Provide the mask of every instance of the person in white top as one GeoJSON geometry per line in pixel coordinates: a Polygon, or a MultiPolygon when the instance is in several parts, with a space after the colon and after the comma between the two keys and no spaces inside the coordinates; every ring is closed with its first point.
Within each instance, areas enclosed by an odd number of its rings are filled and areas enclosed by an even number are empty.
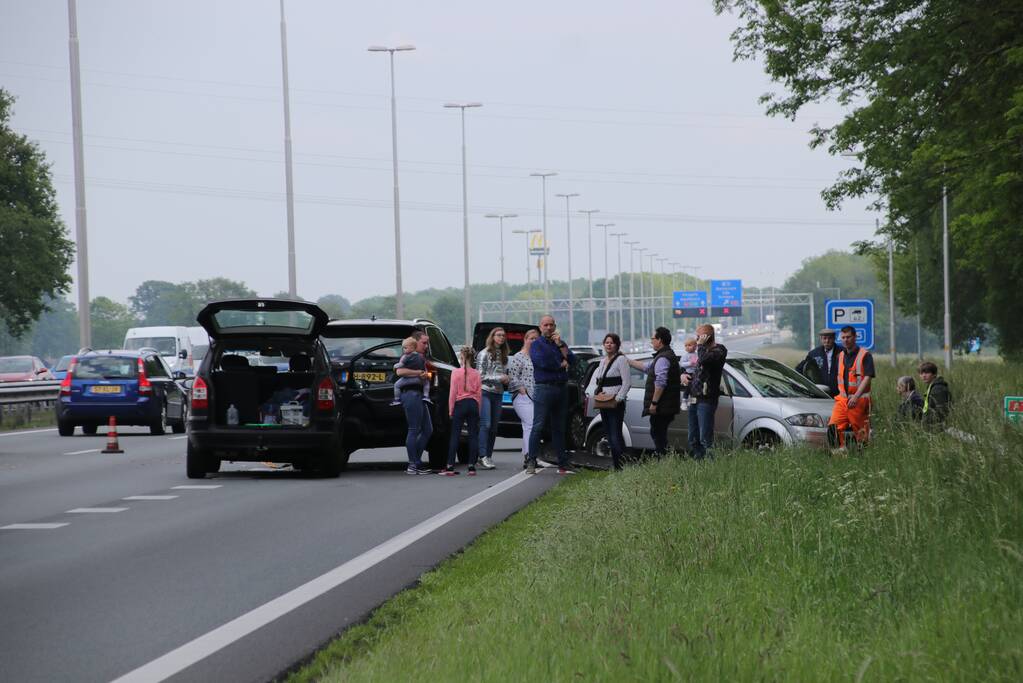
{"type": "Polygon", "coordinates": [[[523,468],[529,459],[528,454],[530,437],[533,420],[533,392],[535,388],[533,366],[529,353],[533,341],[538,338],[539,332],[535,329],[529,329],[524,333],[522,349],[511,357],[508,364],[508,372],[510,379],[509,390],[513,395],[513,407],[520,421],[522,429],[522,452],[524,461],[523,468]]]}
{"type": "Polygon", "coordinates": [[[599,409],[611,451],[613,466],[616,471],[622,469],[622,460],[625,448],[623,429],[626,399],[631,386],[630,370],[627,358],[620,352],[621,342],[619,335],[609,332],[603,340],[604,356],[594,374],[596,385],[594,391],[594,403],[599,409]]]}

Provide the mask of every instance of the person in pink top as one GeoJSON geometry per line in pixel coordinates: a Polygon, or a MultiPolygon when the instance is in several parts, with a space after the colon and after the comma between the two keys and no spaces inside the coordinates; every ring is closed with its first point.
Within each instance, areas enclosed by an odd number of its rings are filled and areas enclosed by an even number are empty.
{"type": "Polygon", "coordinates": [[[463,423],[467,424],[469,457],[467,475],[475,476],[479,445],[478,443],[480,411],[482,400],[482,386],[480,373],[471,366],[476,354],[471,346],[463,346],[459,353],[461,367],[452,372],[449,393],[449,414],[451,418],[450,436],[447,465],[443,475],[452,476],[458,474],[454,468],[461,430],[463,423]]]}

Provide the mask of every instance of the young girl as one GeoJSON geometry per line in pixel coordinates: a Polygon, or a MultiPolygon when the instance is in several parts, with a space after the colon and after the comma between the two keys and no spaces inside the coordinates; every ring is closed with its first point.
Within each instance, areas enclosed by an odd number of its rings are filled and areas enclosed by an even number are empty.
{"type": "Polygon", "coordinates": [[[469,464],[467,474],[471,476],[476,474],[476,465],[478,454],[479,422],[481,399],[481,375],[472,365],[475,351],[469,346],[463,346],[459,353],[461,367],[454,370],[451,375],[449,395],[449,413],[451,417],[451,426],[447,464],[444,475],[451,476],[458,474],[454,468],[461,430],[463,422],[467,424],[468,434],[469,464]]]}
{"type": "Polygon", "coordinates": [[[508,372],[510,379],[509,390],[513,395],[513,407],[520,421],[522,432],[522,443],[523,469],[527,467],[529,459],[528,450],[533,420],[533,398],[535,387],[533,365],[529,354],[532,343],[539,337],[539,332],[535,329],[529,329],[524,333],[522,349],[509,359],[508,372]]]}
{"type": "Polygon", "coordinates": [[[484,349],[480,351],[476,358],[476,365],[482,378],[482,406],[480,416],[479,451],[480,465],[485,469],[495,469],[491,459],[501,415],[503,394],[510,381],[508,373],[509,347],[506,340],[506,333],[503,327],[495,327],[489,332],[484,349]]]}

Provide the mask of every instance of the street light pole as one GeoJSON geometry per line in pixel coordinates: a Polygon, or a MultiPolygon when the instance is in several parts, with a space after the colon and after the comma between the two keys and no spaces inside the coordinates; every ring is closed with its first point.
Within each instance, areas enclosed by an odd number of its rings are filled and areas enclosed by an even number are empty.
{"type": "Polygon", "coordinates": [[[946,370],[950,370],[952,363],[951,328],[950,294],[949,244],[947,187],[943,182],[942,189],[943,231],[943,279],[944,301],[944,353],[946,370]]]}
{"type": "Polygon", "coordinates": [[[630,314],[629,337],[630,344],[634,344],[635,340],[635,305],[634,282],[634,268],[633,255],[635,250],[635,246],[639,241],[625,241],[629,248],[630,287],[630,314]]]}
{"type": "MultiPolygon", "coordinates": [[[[893,251],[893,240],[889,236],[888,245],[888,278],[889,300],[890,324],[890,345],[891,363],[892,367],[897,367],[897,355],[895,311],[894,282],[893,251]]],[[[876,231],[879,227],[879,219],[876,219],[876,231]]]]}
{"type": "Polygon", "coordinates": [[[917,351],[918,361],[922,361],[922,340],[921,327],[920,310],[921,306],[920,301],[920,277],[919,254],[919,249],[918,238],[914,238],[915,270],[916,298],[916,321],[917,343],[917,351]]]}
{"type": "Polygon", "coordinates": [[[531,284],[530,251],[529,243],[530,235],[540,232],[538,229],[529,230],[521,229],[516,229],[511,231],[514,234],[521,234],[525,236],[526,260],[527,286],[531,284]]]}
{"type": "Polygon", "coordinates": [[[616,273],[617,283],[617,301],[616,306],[618,313],[618,330],[620,335],[624,330],[622,298],[621,253],[622,236],[627,236],[628,232],[617,232],[610,235],[616,238],[617,246],[617,269],[616,273]]]}
{"type": "Polygon", "coordinates": [[[609,273],[608,264],[608,228],[616,225],[613,223],[596,224],[598,228],[603,228],[604,238],[604,264],[605,286],[604,298],[605,300],[605,331],[610,330],[610,310],[608,304],[609,293],[608,280],[609,273]]]}
{"type": "Polygon", "coordinates": [[[287,38],[284,5],[284,0],[280,0],[282,67],[282,76],[285,136],[286,213],[287,220],[288,268],[289,295],[293,298],[297,298],[294,209],[293,166],[290,110],[289,77],[287,55],[287,38]]]}
{"type": "Polygon", "coordinates": [[[396,317],[400,319],[404,317],[400,236],[400,210],[398,172],[397,132],[394,63],[394,53],[415,50],[413,45],[402,45],[394,47],[370,46],[367,51],[374,52],[389,52],[390,69],[391,103],[392,135],[393,202],[394,210],[395,244],[396,309],[396,317]]]}
{"type": "MultiPolygon", "coordinates": [[[[505,261],[503,239],[503,222],[505,218],[517,218],[518,214],[486,214],[485,217],[490,218],[499,218],[499,224],[500,263],[500,269],[502,314],[503,318],[507,315],[506,296],[505,265],[505,261]]],[[[527,257],[527,272],[528,270],[528,255],[527,257]]],[[[514,231],[517,232],[525,232],[523,231],[514,231]]]]}
{"type": "Polygon", "coordinates": [[[73,151],[75,200],[77,288],[80,340],[80,347],[91,347],[91,308],[89,294],[89,280],[87,238],[87,216],[85,198],[83,136],[82,128],[81,87],[76,0],[68,0],[69,36],[69,51],[73,136],[73,151]]]}
{"type": "Polygon", "coordinates": [[[549,259],[549,249],[547,239],[547,223],[546,200],[546,182],[547,178],[558,174],[551,171],[549,172],[535,172],[530,174],[531,177],[541,177],[542,193],[542,212],[543,252],[543,282],[546,306],[550,309],[550,296],[548,275],[549,267],[548,263],[549,259]]]}
{"type": "MultiPolygon", "coordinates": [[[[667,257],[663,257],[657,259],[661,266],[661,284],[662,304],[666,295],[666,291],[665,277],[666,273],[665,268],[665,263],[670,259],[667,257]]],[[[664,305],[658,307],[660,310],[662,316],[666,315],[666,310],[664,305]]],[[[666,317],[662,317],[662,322],[667,328],[667,321],[666,317]]]]}
{"type": "Polygon", "coordinates": [[[568,281],[569,291],[568,295],[569,317],[569,344],[574,346],[575,342],[574,307],[574,291],[572,278],[571,255],[570,201],[571,197],[578,197],[578,193],[555,194],[556,196],[565,198],[566,203],[566,247],[568,270],[568,281]]]}
{"type": "Polygon", "coordinates": [[[467,163],[465,125],[465,109],[470,108],[477,108],[483,105],[477,102],[443,104],[444,108],[460,110],[461,125],[462,179],[463,209],[463,240],[464,274],[464,337],[466,345],[471,343],[470,310],[470,301],[471,297],[469,275],[469,238],[467,192],[467,163]]]}
{"type": "Polygon", "coordinates": [[[646,255],[650,260],[649,268],[650,270],[650,280],[649,297],[651,300],[649,310],[649,327],[652,331],[656,327],[655,318],[655,309],[653,304],[654,292],[654,260],[659,254],[653,252],[646,255]]]}
{"type": "Polygon", "coordinates": [[[637,248],[636,251],[639,252],[639,266],[640,270],[638,279],[639,283],[639,325],[641,334],[648,334],[641,331],[646,328],[646,317],[643,302],[645,294],[643,266],[644,252],[649,248],[637,248]]]}
{"type": "Polygon", "coordinates": [[[589,302],[589,325],[588,330],[592,330],[594,322],[593,280],[592,257],[592,214],[599,212],[599,209],[589,209],[587,210],[580,210],[580,213],[585,213],[587,216],[588,270],[589,302]]]}

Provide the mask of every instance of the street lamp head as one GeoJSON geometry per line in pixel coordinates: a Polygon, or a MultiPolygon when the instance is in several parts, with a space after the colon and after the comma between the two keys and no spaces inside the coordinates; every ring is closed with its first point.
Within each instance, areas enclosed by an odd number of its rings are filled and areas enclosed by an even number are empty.
{"type": "Polygon", "coordinates": [[[470,108],[483,107],[482,103],[474,102],[468,103],[446,103],[442,106],[445,108],[457,108],[461,109],[470,108]]]}
{"type": "Polygon", "coordinates": [[[579,193],[558,193],[554,195],[557,197],[569,198],[576,197],[580,196],[579,193]]]}
{"type": "Polygon", "coordinates": [[[413,51],[416,49],[414,45],[408,44],[403,44],[405,45],[400,45],[394,48],[395,51],[413,51]]]}
{"type": "Polygon", "coordinates": [[[529,174],[532,177],[542,177],[544,178],[557,175],[557,172],[550,171],[546,172],[533,172],[529,174]]]}
{"type": "Polygon", "coordinates": [[[395,47],[390,47],[375,45],[367,47],[367,50],[371,52],[390,52],[390,53],[402,51],[411,51],[417,49],[412,45],[403,45],[395,47]]]}
{"type": "Polygon", "coordinates": [[[579,209],[581,210],[577,210],[581,213],[585,213],[590,214],[597,213],[601,210],[597,209],[579,209]]]}
{"type": "Polygon", "coordinates": [[[391,49],[383,46],[370,46],[366,49],[371,52],[389,52],[391,49]]]}

